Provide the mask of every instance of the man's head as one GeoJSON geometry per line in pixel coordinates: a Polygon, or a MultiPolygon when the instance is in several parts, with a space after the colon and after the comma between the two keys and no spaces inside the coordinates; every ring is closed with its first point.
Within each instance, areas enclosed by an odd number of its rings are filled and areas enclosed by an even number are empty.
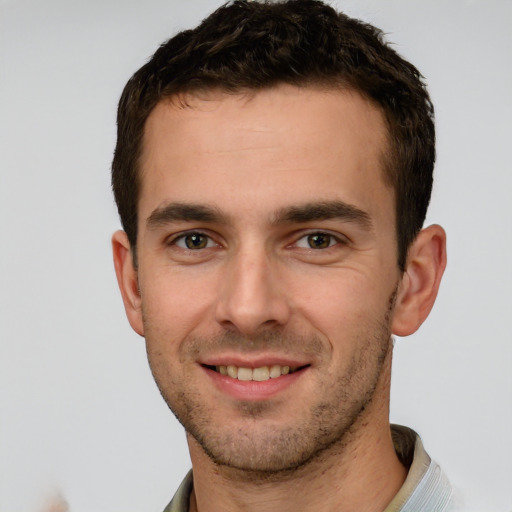
{"type": "Polygon", "coordinates": [[[381,33],[378,29],[348,17],[315,0],[293,0],[286,2],[249,2],[237,1],[220,8],[195,29],[182,32],[160,47],[151,60],[134,75],[125,88],[118,109],[118,139],[113,164],[112,183],[123,226],[133,248],[137,245],[138,205],[141,180],[140,158],[146,120],[157,104],[165,98],[177,98],[184,93],[199,93],[217,89],[233,94],[267,89],[282,83],[305,87],[313,85],[330,89],[347,89],[356,91],[380,108],[386,120],[388,139],[382,154],[382,167],[385,179],[395,192],[396,230],[399,268],[404,269],[408,249],[423,224],[430,198],[435,151],[435,137],[432,106],[418,71],[383,42],[381,33]]]}
{"type": "Polygon", "coordinates": [[[283,4],[235,3],[214,13],[197,29],[174,37],[130,81],[119,103],[119,137],[113,170],[116,195],[125,231],[113,235],[114,260],[128,318],[135,331],[145,337],[149,362],[162,395],[188,432],[193,461],[208,460],[232,468],[276,473],[306,465],[346,443],[351,433],[390,440],[386,430],[391,360],[390,334],[407,335],[417,330],[433,305],[445,263],[444,232],[438,225],[419,232],[428,202],[434,153],[431,105],[415,70],[380,43],[377,31],[343,16],[318,2],[300,1],[283,4]]]}

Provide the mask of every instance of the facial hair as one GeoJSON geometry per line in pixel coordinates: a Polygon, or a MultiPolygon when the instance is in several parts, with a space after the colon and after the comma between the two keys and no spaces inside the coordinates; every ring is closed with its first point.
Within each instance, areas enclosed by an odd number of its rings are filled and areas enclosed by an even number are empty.
{"type": "MultiPolygon", "coordinates": [[[[329,352],[321,339],[315,335],[306,335],[273,328],[248,338],[229,330],[211,338],[190,337],[183,340],[180,349],[180,367],[184,370],[178,375],[173,373],[159,352],[147,349],[150,366],[163,398],[187,432],[215,464],[226,467],[269,477],[294,470],[311,462],[335,445],[341,446],[347,440],[352,428],[372,401],[391,348],[390,318],[393,313],[396,291],[389,298],[388,308],[379,320],[367,321],[351,339],[345,341],[358,347],[342,371],[328,367],[329,352]],[[216,403],[206,400],[194,381],[186,377],[187,363],[197,360],[199,354],[203,357],[229,348],[240,353],[256,353],[274,348],[282,352],[313,359],[318,367],[314,393],[303,398],[296,397],[299,416],[291,421],[283,420],[281,409],[290,405],[272,401],[257,402],[239,401],[233,414],[219,417],[216,403]]],[[[147,341],[152,337],[151,323],[146,321],[145,329],[147,341]]]]}

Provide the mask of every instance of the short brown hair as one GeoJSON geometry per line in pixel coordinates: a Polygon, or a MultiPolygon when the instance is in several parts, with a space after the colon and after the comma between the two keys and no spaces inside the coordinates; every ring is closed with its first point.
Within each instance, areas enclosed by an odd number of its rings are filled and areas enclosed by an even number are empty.
{"type": "Polygon", "coordinates": [[[281,83],[303,86],[320,84],[350,88],[370,99],[382,109],[389,128],[389,145],[385,166],[385,179],[394,188],[396,199],[396,226],[399,267],[404,270],[408,248],[422,227],[430,199],[435,155],[435,134],[432,105],[422,77],[414,66],[400,57],[385,41],[379,29],[338,12],[317,0],[255,1],[237,0],[220,7],[196,28],[179,33],[160,47],[149,61],[132,76],[122,94],[118,109],[118,135],[112,168],[112,184],[122,224],[133,248],[137,243],[137,209],[140,186],[139,162],[145,123],[152,110],[162,99],[181,93],[213,88],[233,93],[249,89],[256,90],[271,87],[281,83]]]}

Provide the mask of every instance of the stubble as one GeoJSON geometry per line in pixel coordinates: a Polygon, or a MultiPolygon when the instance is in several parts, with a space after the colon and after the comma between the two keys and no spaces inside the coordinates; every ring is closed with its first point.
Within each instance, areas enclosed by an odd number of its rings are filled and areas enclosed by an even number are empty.
{"type": "MultiPolygon", "coordinates": [[[[357,430],[358,424],[375,397],[377,387],[385,371],[390,371],[390,364],[384,364],[391,359],[390,323],[396,296],[396,289],[389,299],[388,308],[379,320],[372,320],[358,332],[356,339],[348,340],[359,347],[341,373],[334,368],[328,368],[328,351],[320,338],[287,332],[277,329],[265,332],[249,340],[230,331],[209,339],[195,337],[184,340],[180,348],[180,364],[196,360],[198,354],[223,349],[235,349],[240,353],[248,353],[275,348],[288,353],[314,356],[321,371],[312,368],[307,371],[317,371],[315,396],[309,405],[301,403],[301,397],[296,397],[297,407],[302,411],[298,420],[286,422],[279,413],[279,406],[272,402],[258,402],[240,401],[230,415],[219,419],[217,404],[205,401],[201,391],[181,375],[173,375],[162,355],[148,349],[148,355],[152,371],[163,398],[188,433],[214,464],[266,480],[285,478],[287,474],[309,464],[333,450],[342,451],[357,430]],[[233,415],[238,420],[231,422],[233,415]]],[[[151,327],[146,325],[147,340],[152,336],[151,327]]]]}

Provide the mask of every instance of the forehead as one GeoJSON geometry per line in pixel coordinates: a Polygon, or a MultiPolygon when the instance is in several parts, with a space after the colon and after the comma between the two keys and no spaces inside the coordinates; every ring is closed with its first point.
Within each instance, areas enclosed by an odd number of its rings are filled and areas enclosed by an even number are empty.
{"type": "Polygon", "coordinates": [[[385,120],[379,108],[354,91],[282,85],[270,89],[240,94],[229,94],[218,91],[172,98],[159,103],[148,118],[145,129],[141,159],[141,189],[139,211],[141,221],[160,203],[168,201],[188,201],[214,203],[230,197],[229,203],[222,206],[235,208],[239,198],[244,203],[275,200],[277,209],[286,198],[291,202],[324,199],[356,200],[371,204],[380,193],[393,194],[383,181],[383,165],[387,144],[387,130],[385,120]]]}

